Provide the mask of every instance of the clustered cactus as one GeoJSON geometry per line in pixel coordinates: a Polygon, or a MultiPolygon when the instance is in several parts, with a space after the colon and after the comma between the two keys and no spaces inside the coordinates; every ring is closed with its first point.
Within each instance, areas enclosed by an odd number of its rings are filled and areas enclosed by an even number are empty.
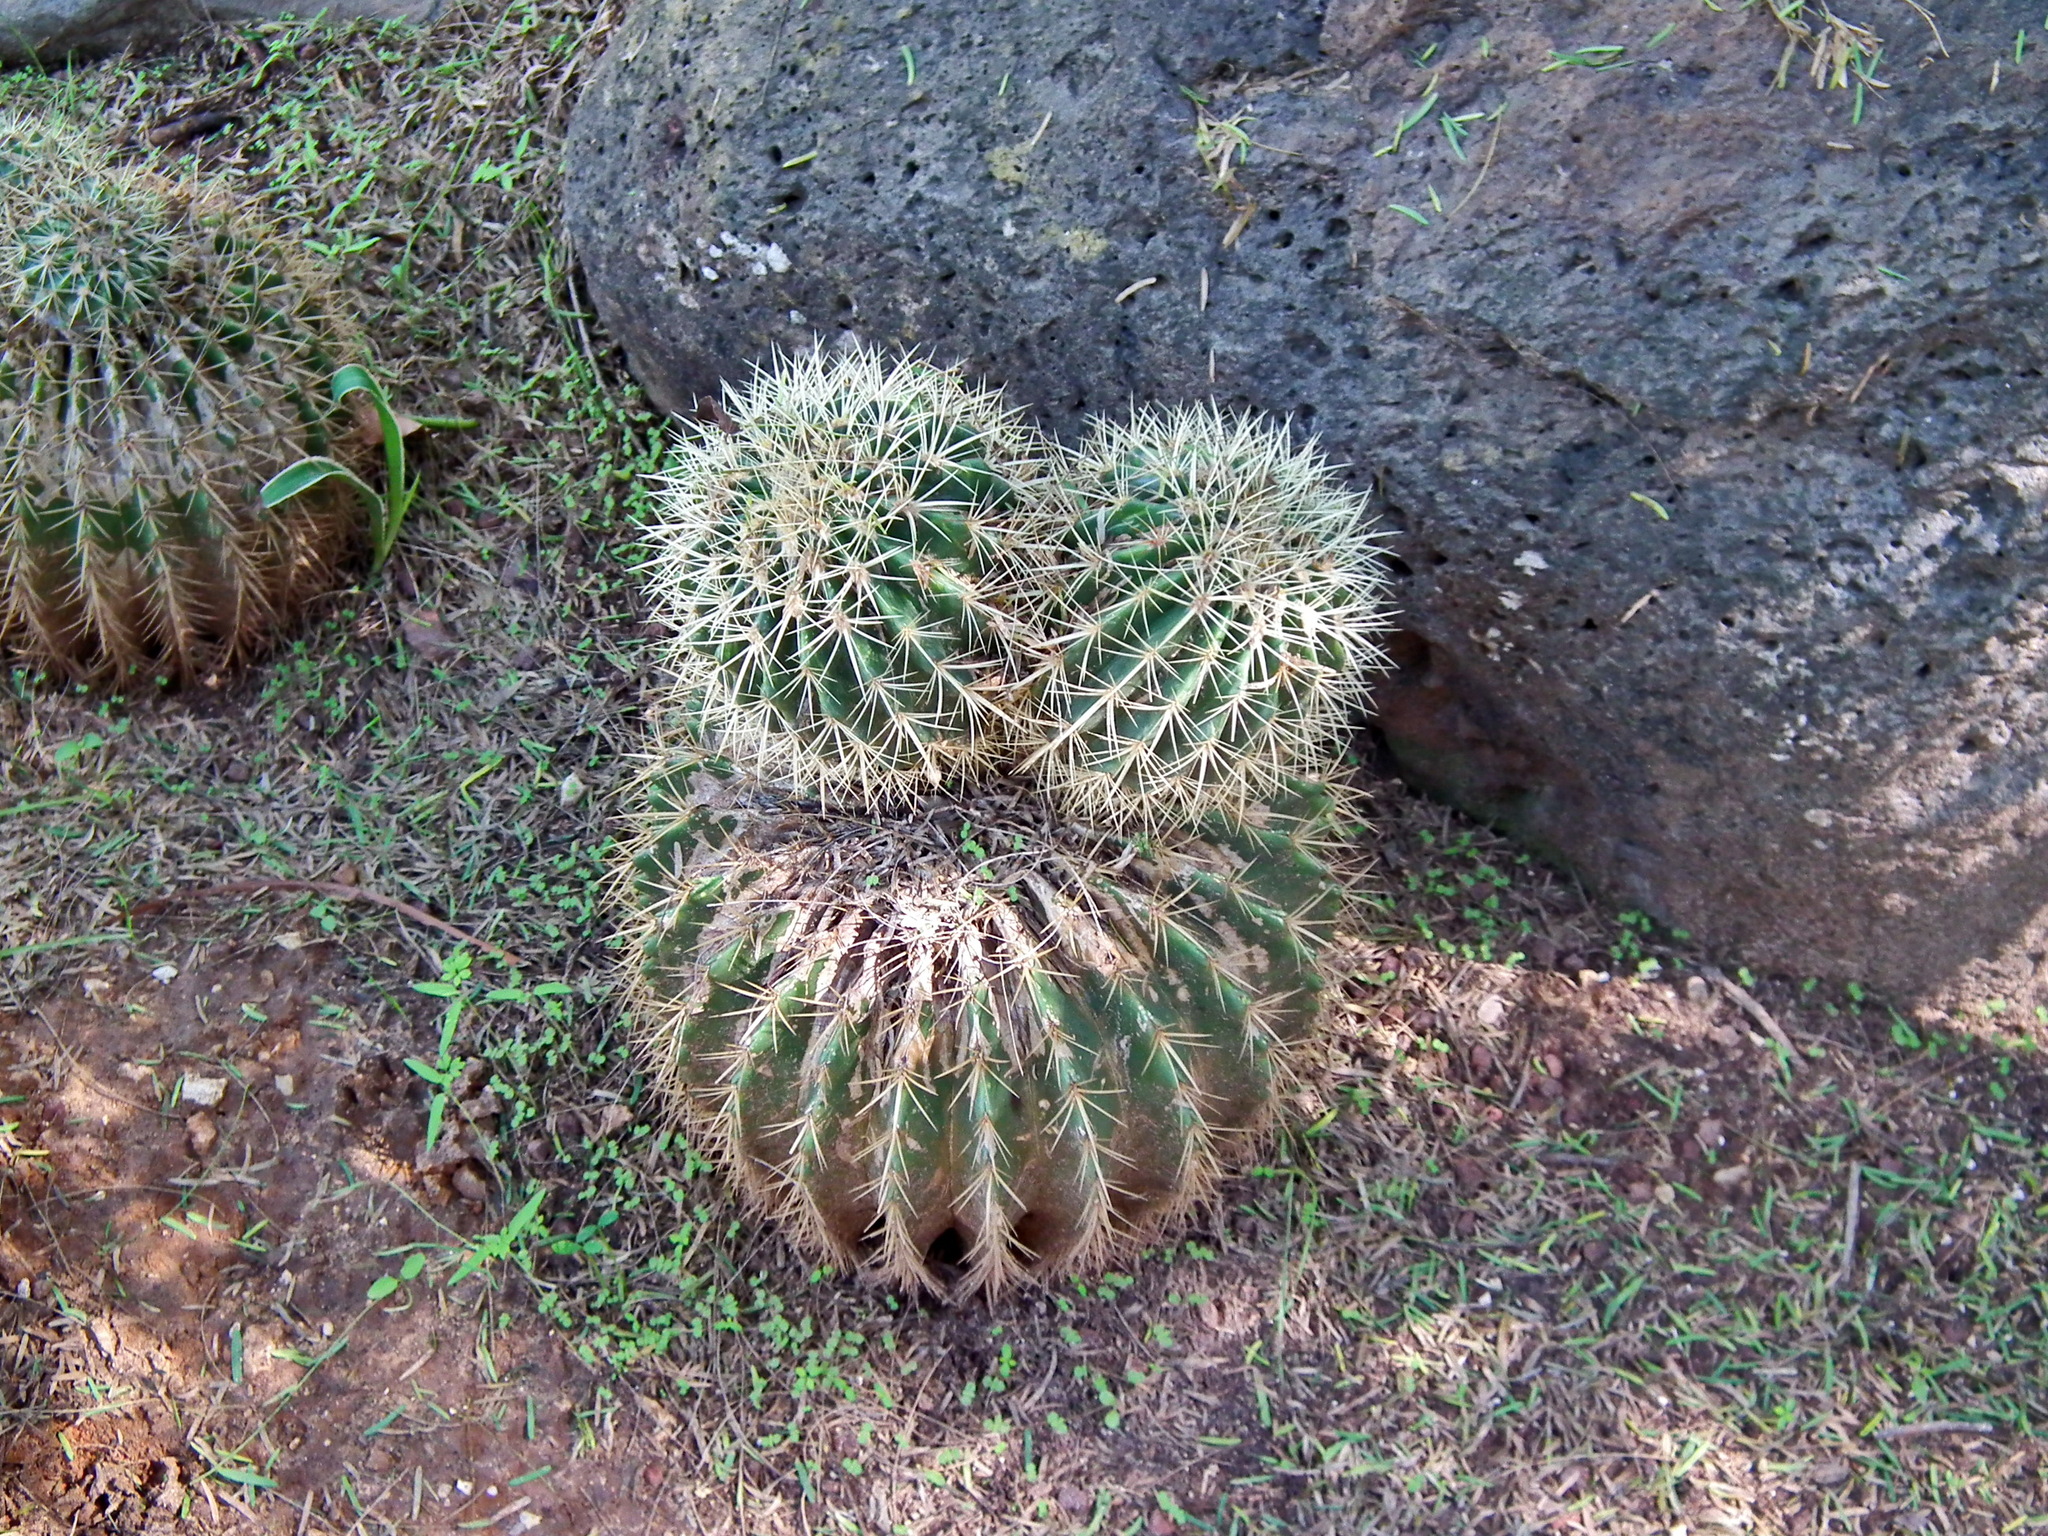
{"type": "Polygon", "coordinates": [[[726,422],[677,447],[653,533],[658,604],[672,626],[680,730],[658,755],[621,887],[640,939],[637,987],[651,1062],[687,1125],[725,1159],[744,1191],[816,1249],[895,1283],[985,1290],[1108,1261],[1199,1200],[1263,1127],[1320,1008],[1320,957],[1345,902],[1330,856],[1343,805],[1327,781],[1344,712],[1360,698],[1384,599],[1360,503],[1278,427],[1205,409],[1153,412],[1098,427],[1076,455],[1039,442],[997,398],[930,364],[854,351],[795,358],[728,392],[726,422]]]}
{"type": "Polygon", "coordinates": [[[678,445],[668,481],[655,591],[677,636],[676,669],[726,750],[792,786],[873,804],[985,769],[1002,746],[1008,700],[1029,661],[1013,614],[1032,564],[1046,554],[1040,491],[1047,472],[1043,446],[994,395],[914,358],[888,363],[865,353],[832,361],[814,353],[735,392],[729,414],[736,427],[678,445]]]}
{"type": "Polygon", "coordinates": [[[1365,670],[1381,620],[1381,595],[1359,497],[1338,489],[1319,454],[1291,447],[1284,433],[1249,417],[1232,420],[1210,409],[1140,410],[1129,423],[1099,422],[1072,465],[1071,567],[1051,603],[1058,659],[1043,697],[1051,734],[1030,763],[1042,783],[1076,812],[1118,824],[1178,822],[1251,805],[1325,750],[1365,691],[1365,670]]]}
{"type": "Polygon", "coordinates": [[[0,638],[77,679],[117,677],[141,668],[180,682],[206,675],[256,649],[295,606],[322,587],[361,519],[338,489],[268,510],[258,494],[269,477],[305,455],[333,452],[324,382],[356,344],[330,286],[265,227],[223,199],[107,159],[83,135],[50,120],[0,119],[0,638]]]}

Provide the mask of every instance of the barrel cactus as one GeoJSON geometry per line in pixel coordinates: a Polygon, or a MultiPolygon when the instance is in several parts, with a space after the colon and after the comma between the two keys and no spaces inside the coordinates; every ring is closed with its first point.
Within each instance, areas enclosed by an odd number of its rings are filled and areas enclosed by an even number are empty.
{"type": "Polygon", "coordinates": [[[334,292],[283,239],[227,201],[108,160],[77,132],[55,123],[0,119],[0,635],[57,671],[87,680],[145,670],[180,682],[206,675],[255,649],[298,604],[322,587],[361,519],[339,490],[266,511],[257,492],[272,475],[307,454],[334,453],[324,384],[356,342],[334,292]]]}
{"type": "Polygon", "coordinates": [[[1292,782],[1253,812],[1140,844],[1053,819],[1038,796],[1003,785],[932,799],[888,821],[833,813],[701,760],[655,777],[628,879],[639,924],[639,987],[653,1066],[693,1130],[733,1168],[743,1189],[817,1250],[899,1284],[998,1292],[1018,1279],[1095,1266],[1132,1247],[1199,1198],[1260,1128],[1320,1005],[1318,957],[1344,898],[1320,847],[1336,811],[1328,790],[1292,782]]]}
{"type": "Polygon", "coordinates": [[[766,778],[841,800],[878,805],[984,769],[1002,753],[1031,646],[1013,611],[1024,574],[1039,562],[1049,521],[1041,506],[1045,451],[997,396],[929,363],[855,350],[787,358],[726,395],[727,430],[710,426],[676,447],[651,535],[657,601],[675,632],[674,669],[699,724],[724,753],[766,778]]]}
{"type": "Polygon", "coordinates": [[[1364,695],[1364,674],[1376,660],[1375,634],[1384,627],[1384,581],[1360,497],[1341,490],[1318,452],[1290,445],[1284,426],[1198,407],[1165,411],[1141,408],[1127,423],[1097,423],[1066,476],[1078,506],[1068,537],[1066,568],[1048,614],[1057,661],[1042,697],[1044,741],[1029,763],[1040,783],[1074,814],[1128,826],[1171,826],[1254,804],[1295,773],[1324,771],[1337,731],[1364,695]]]}

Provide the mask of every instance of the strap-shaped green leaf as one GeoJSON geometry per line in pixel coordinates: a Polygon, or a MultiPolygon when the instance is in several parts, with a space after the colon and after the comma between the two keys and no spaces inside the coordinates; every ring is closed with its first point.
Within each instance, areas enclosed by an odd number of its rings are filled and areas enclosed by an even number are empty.
{"type": "Polygon", "coordinates": [[[275,508],[325,482],[337,479],[354,489],[374,506],[381,507],[383,498],[343,463],[327,457],[313,457],[300,460],[265,483],[259,494],[264,506],[275,508]]]}

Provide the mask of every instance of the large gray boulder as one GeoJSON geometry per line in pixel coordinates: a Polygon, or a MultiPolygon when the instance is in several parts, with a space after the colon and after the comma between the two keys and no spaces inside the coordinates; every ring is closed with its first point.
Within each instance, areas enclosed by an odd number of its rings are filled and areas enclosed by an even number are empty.
{"type": "Polygon", "coordinates": [[[1941,40],[1906,6],[1884,7],[1885,53],[1861,89],[1821,89],[1766,8],[1339,0],[1328,13],[1268,0],[930,0],[906,10],[827,0],[805,7],[635,3],[573,120],[568,219],[597,308],[656,401],[677,412],[771,350],[839,336],[928,348],[1006,383],[1056,431],[1131,400],[1213,399],[1287,414],[1373,486],[1394,538],[1405,618],[1378,721],[1404,771],[1565,863],[1612,896],[1761,966],[1863,979],[1905,996],[2042,990],[2048,970],[2048,206],[2048,59],[2037,0],[1940,8],[1941,40]]]}
{"type": "Polygon", "coordinates": [[[423,24],[436,16],[447,0],[0,0],[0,65],[36,63],[53,68],[69,58],[159,48],[212,25],[324,14],[328,20],[393,19],[423,24]]]}

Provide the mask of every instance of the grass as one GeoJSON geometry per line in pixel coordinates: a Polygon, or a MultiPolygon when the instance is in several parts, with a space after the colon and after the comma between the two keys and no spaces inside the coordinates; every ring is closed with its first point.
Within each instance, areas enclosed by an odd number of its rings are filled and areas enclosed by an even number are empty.
{"type": "MultiPolygon", "coordinates": [[[[410,408],[479,418],[478,429],[423,446],[424,494],[382,580],[336,595],[300,637],[219,694],[108,699],[7,680],[0,724],[17,747],[0,772],[0,943],[14,1000],[30,1004],[124,947],[144,970],[277,928],[334,940],[372,1005],[319,1015],[324,1049],[359,1062],[386,1038],[415,1060],[452,1137],[474,1136],[494,1189],[487,1226],[374,1255],[374,1305],[432,1306],[467,1330],[486,1411],[514,1429],[537,1409],[495,1362],[519,1316],[544,1317],[586,1367],[574,1383],[577,1459],[630,1468],[659,1446],[699,1528],[760,1531],[1843,1530],[1880,1508],[1912,1529],[2026,1529],[2048,1502],[2034,1440],[2048,1417],[2039,1019],[1906,1020],[1855,992],[1761,986],[1806,1053],[1791,1064],[1749,1042],[1742,1018],[1693,992],[1687,940],[1608,913],[1486,831],[1379,785],[1385,882],[1352,949],[1330,1053],[1269,1154],[1204,1221],[1132,1267],[985,1309],[950,1310],[819,1272],[747,1217],[651,1101],[619,1016],[604,895],[613,794],[630,777],[647,654],[630,573],[642,473],[660,460],[663,429],[596,332],[553,226],[562,120],[612,12],[531,2],[464,9],[434,32],[250,27],[185,62],[0,79],[0,105],[148,126],[226,109],[234,131],[156,151],[169,170],[221,179],[341,264],[379,317],[378,374],[410,408]],[[412,903],[529,962],[527,972],[338,895],[205,894],[251,878],[315,879],[412,903]],[[170,918],[130,923],[135,907],[175,895],[170,918]]],[[[188,1442],[195,1478],[292,1528],[267,1487],[289,1460],[261,1422],[211,1416],[188,1442]]],[[[305,1530],[376,1530],[423,1496],[405,1467],[340,1476],[307,1506],[305,1530]]],[[[71,1363],[0,1406],[81,1429],[121,1381],[71,1363]]],[[[366,1447],[443,1432],[419,1403],[345,1426],[366,1447]]],[[[321,1198],[374,1213],[412,1196],[351,1172],[321,1198]]],[[[48,1334],[67,1319],[58,1301],[4,1302],[48,1334]]],[[[0,1128],[0,1185],[37,1154],[0,1128]]],[[[355,1325],[284,1346],[330,1362],[355,1325]]]]}

